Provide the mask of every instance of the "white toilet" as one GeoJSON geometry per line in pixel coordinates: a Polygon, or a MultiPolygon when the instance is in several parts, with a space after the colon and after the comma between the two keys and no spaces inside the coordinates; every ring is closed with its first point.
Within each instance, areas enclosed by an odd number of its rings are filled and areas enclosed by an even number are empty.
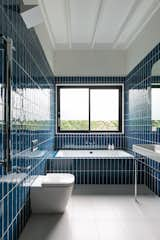
{"type": "Polygon", "coordinates": [[[70,197],[71,196],[75,178],[74,179],[74,175],[70,174],[56,173],[52,173],[42,176],[44,175],[39,175],[35,180],[31,186],[31,208],[33,213],[63,213],[65,210],[67,204],[70,197]]]}

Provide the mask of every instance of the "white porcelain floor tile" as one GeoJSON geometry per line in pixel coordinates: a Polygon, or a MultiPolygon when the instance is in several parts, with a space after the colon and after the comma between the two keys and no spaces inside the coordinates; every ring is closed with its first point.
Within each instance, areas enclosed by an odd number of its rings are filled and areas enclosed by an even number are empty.
{"type": "Polygon", "coordinates": [[[117,186],[101,187],[100,188],[92,186],[79,186],[75,191],[67,207],[66,212],[62,215],[32,215],[19,240],[118,240],[160,240],[160,198],[150,193],[146,194],[146,190],[138,196],[139,203],[135,203],[133,195],[130,190],[130,186],[121,186],[117,192],[117,186]]]}

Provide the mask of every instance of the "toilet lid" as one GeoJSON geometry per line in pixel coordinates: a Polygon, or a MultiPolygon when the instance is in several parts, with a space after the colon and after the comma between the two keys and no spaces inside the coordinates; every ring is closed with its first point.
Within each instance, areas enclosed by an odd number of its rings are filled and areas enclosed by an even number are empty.
{"type": "Polygon", "coordinates": [[[42,187],[46,187],[63,186],[63,187],[72,186],[74,182],[74,175],[70,174],[56,173],[49,173],[51,174],[47,174],[45,178],[43,179],[41,185],[42,183],[42,187]]]}

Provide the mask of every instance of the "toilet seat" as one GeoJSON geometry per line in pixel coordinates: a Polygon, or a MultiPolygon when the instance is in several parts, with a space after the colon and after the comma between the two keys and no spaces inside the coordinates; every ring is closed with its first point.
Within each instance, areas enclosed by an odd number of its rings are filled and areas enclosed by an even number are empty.
{"type": "Polygon", "coordinates": [[[70,174],[58,173],[50,173],[46,175],[45,178],[43,178],[41,183],[42,187],[69,187],[71,186],[72,188],[75,179],[74,175],[70,174]]]}

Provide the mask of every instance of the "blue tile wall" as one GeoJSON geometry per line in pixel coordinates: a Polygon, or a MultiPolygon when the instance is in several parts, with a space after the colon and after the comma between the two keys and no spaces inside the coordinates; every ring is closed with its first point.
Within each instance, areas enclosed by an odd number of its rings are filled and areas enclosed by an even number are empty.
{"type": "Polygon", "coordinates": [[[59,149],[107,149],[108,144],[114,144],[115,148],[118,149],[124,149],[125,147],[125,139],[123,134],[108,134],[110,135],[102,134],[60,134],[56,134],[55,137],[55,143],[57,151],[59,149]]]}
{"type": "MultiPolygon", "coordinates": [[[[150,92],[151,82],[157,81],[157,77],[152,78],[151,73],[153,64],[160,59],[160,43],[130,72],[126,78],[125,87],[125,132],[126,148],[132,152],[132,144],[145,144],[160,143],[160,138],[159,131],[155,132],[152,131],[151,118],[151,97],[150,92]]],[[[145,167],[144,183],[153,191],[160,196],[160,181],[159,174],[154,172],[149,167],[145,167]]],[[[159,169],[160,165],[156,162],[150,159],[145,159],[145,161],[148,165],[159,169]]]]}
{"type": "MultiPolygon", "coordinates": [[[[109,143],[114,144],[117,149],[124,149],[125,147],[125,143],[124,134],[56,134],[55,135],[55,149],[80,149],[89,148],[87,144],[88,142],[92,143],[90,147],[90,148],[95,149],[106,149],[109,143]]],[[[120,84],[125,82],[125,77],[55,77],[55,84],[107,84],[116,84],[114,83],[120,84]]],[[[55,133],[56,133],[56,125],[55,127],[55,133]]],[[[56,103],[56,98],[54,102],[56,103]]],[[[56,112],[55,115],[56,117],[56,112]]]]}
{"type": "MultiPolygon", "coordinates": [[[[34,31],[26,29],[19,12],[21,0],[0,0],[0,32],[12,38],[15,49],[13,56],[13,72],[11,102],[11,150],[12,174],[4,175],[3,166],[0,164],[0,239],[11,239],[17,240],[30,215],[30,205],[29,184],[36,174],[44,174],[46,169],[46,162],[48,155],[48,151],[53,147],[53,129],[54,122],[53,113],[51,113],[52,105],[52,91],[53,75],[49,67],[39,42],[34,31]],[[31,143],[33,139],[38,139],[38,146],[42,153],[41,157],[34,156],[30,153],[31,143]],[[24,170],[23,175],[15,172],[18,166],[24,167],[27,170],[24,170]]],[[[3,115],[4,111],[4,90],[3,85],[5,80],[4,75],[4,51],[2,43],[0,41],[0,127],[0,159],[4,160],[3,153],[3,135],[4,119],[3,115]]]]}

